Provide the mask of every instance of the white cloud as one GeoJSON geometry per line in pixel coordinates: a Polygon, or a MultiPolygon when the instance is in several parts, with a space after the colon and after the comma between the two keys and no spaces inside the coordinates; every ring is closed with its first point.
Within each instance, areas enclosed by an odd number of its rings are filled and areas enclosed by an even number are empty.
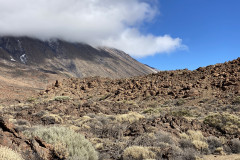
{"type": "Polygon", "coordinates": [[[127,52],[131,55],[137,57],[141,57],[155,54],[156,53],[170,52],[182,46],[180,38],[172,38],[166,35],[164,36],[144,35],[139,32],[138,27],[141,23],[152,20],[158,13],[158,8],[154,7],[155,0],[72,0],[0,0],[0,35],[27,36],[38,38],[45,40],[52,38],[58,38],[74,42],[82,42],[97,46],[102,45],[117,48],[127,52]]]}

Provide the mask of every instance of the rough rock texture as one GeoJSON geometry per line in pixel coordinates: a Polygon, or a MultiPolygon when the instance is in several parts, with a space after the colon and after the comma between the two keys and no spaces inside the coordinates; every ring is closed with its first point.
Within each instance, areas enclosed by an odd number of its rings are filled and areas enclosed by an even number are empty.
{"type": "Polygon", "coordinates": [[[29,160],[35,159],[38,160],[47,160],[60,159],[55,153],[54,149],[51,145],[46,143],[42,140],[37,137],[34,138],[36,139],[31,140],[27,139],[22,133],[16,131],[15,126],[11,123],[10,123],[6,117],[0,116],[0,145],[6,146],[12,149],[17,151],[21,154],[24,159],[29,160]]]}
{"type": "Polygon", "coordinates": [[[225,103],[231,103],[232,98],[240,94],[240,57],[236,60],[235,60],[221,64],[218,64],[204,68],[199,68],[193,71],[185,70],[167,71],[159,72],[155,74],[151,74],[146,76],[136,77],[127,79],[111,80],[110,79],[97,77],[80,79],[72,78],[63,80],[60,85],[58,83],[50,87],[44,92],[41,94],[51,96],[66,96],[83,98],[87,95],[95,96],[99,94],[104,95],[105,93],[107,99],[116,101],[125,100],[133,100],[141,98],[143,99],[148,97],[165,98],[175,99],[180,98],[203,97],[208,98],[215,97],[222,100],[225,103]]]}

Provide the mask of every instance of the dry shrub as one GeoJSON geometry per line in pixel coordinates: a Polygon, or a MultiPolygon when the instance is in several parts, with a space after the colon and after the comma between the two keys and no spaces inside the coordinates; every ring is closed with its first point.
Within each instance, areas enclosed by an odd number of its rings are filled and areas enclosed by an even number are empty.
{"type": "Polygon", "coordinates": [[[22,156],[18,153],[15,151],[9,148],[4,146],[0,146],[0,160],[23,160],[22,156]]]}
{"type": "Polygon", "coordinates": [[[240,140],[238,139],[234,139],[230,141],[230,147],[232,151],[232,153],[238,154],[239,152],[240,154],[240,140]]]}
{"type": "Polygon", "coordinates": [[[205,140],[204,136],[203,136],[201,131],[197,131],[189,130],[188,129],[187,134],[181,134],[180,136],[186,140],[188,140],[193,144],[195,149],[196,149],[202,153],[204,154],[208,154],[209,152],[208,148],[208,144],[205,141],[205,140]]]}
{"type": "Polygon", "coordinates": [[[203,136],[201,131],[188,130],[187,132],[188,138],[188,139],[192,141],[196,140],[200,141],[204,140],[204,136],[203,136]]]}
{"type": "Polygon", "coordinates": [[[120,123],[127,122],[131,123],[131,124],[140,120],[140,119],[144,119],[145,117],[142,115],[136,112],[129,112],[131,113],[117,115],[116,118],[116,120],[120,122],[120,123]]]}
{"type": "Polygon", "coordinates": [[[95,134],[99,136],[101,138],[108,138],[112,137],[116,139],[121,139],[123,136],[125,129],[126,131],[127,125],[125,124],[114,123],[110,123],[106,125],[105,125],[97,131],[98,130],[95,130],[95,134]],[[97,134],[98,133],[100,134],[97,134]]]}
{"type": "Polygon", "coordinates": [[[136,160],[151,159],[155,159],[156,157],[155,153],[148,149],[150,148],[147,147],[135,146],[131,146],[124,150],[123,156],[123,160],[136,160]]]}
{"type": "Polygon", "coordinates": [[[182,157],[181,155],[182,160],[195,160],[198,158],[196,158],[198,154],[197,153],[195,149],[191,148],[186,148],[188,149],[184,149],[183,152],[182,157]]]}
{"type": "Polygon", "coordinates": [[[181,139],[180,141],[179,139],[179,144],[180,148],[185,149],[193,149],[194,147],[193,143],[188,139],[181,139]]]}
{"type": "Polygon", "coordinates": [[[217,150],[216,149],[223,146],[221,142],[217,137],[211,136],[207,138],[208,147],[211,153],[213,153],[217,150]]]}
{"type": "Polygon", "coordinates": [[[176,143],[172,138],[170,134],[163,132],[160,131],[156,133],[154,134],[155,133],[146,134],[148,133],[139,136],[136,138],[134,140],[132,145],[143,146],[149,146],[158,147],[163,143],[170,144],[174,144],[176,143]]]}
{"type": "Polygon", "coordinates": [[[197,150],[202,151],[208,148],[208,144],[205,142],[197,140],[195,140],[191,142],[193,143],[193,144],[197,150]]]}
{"type": "Polygon", "coordinates": [[[41,119],[44,123],[45,124],[62,124],[63,123],[63,119],[58,115],[52,114],[47,114],[43,116],[42,115],[41,119]]]}
{"type": "Polygon", "coordinates": [[[206,117],[204,121],[204,123],[209,125],[210,126],[214,127],[224,133],[231,134],[240,134],[240,118],[237,116],[231,114],[225,113],[218,113],[206,117]]]}

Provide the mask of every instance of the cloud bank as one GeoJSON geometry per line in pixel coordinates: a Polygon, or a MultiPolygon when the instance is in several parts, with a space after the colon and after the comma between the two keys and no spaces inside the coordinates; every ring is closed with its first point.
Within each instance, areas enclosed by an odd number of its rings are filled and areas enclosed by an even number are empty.
{"type": "Polygon", "coordinates": [[[170,52],[183,47],[182,43],[180,38],[173,38],[167,35],[157,36],[150,34],[141,34],[137,27],[144,23],[149,22],[157,16],[159,12],[157,7],[155,7],[155,0],[73,0],[0,0],[0,36],[27,36],[46,40],[54,38],[57,38],[73,42],[81,42],[90,44],[94,46],[106,46],[116,48],[124,51],[135,57],[142,57],[159,53],[163,53],[170,52]]]}

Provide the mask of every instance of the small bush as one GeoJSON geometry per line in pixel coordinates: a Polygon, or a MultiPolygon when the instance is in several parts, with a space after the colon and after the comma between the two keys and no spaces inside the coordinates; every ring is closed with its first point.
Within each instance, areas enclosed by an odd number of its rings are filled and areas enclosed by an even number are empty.
{"type": "Polygon", "coordinates": [[[44,127],[38,126],[39,127],[32,128],[32,130],[25,131],[25,134],[31,137],[35,137],[35,136],[39,137],[48,143],[54,145],[52,146],[58,147],[58,155],[60,155],[59,151],[63,150],[64,152],[64,148],[66,148],[69,155],[69,160],[97,160],[98,158],[97,153],[90,142],[81,135],[75,132],[69,128],[57,126],[48,127],[44,127]],[[61,148],[59,145],[59,143],[63,145],[61,148]]]}
{"type": "Polygon", "coordinates": [[[181,139],[179,142],[180,148],[185,149],[195,148],[194,147],[194,146],[192,142],[190,140],[186,139],[181,139]]]}
{"type": "Polygon", "coordinates": [[[166,144],[173,144],[175,143],[172,138],[171,135],[163,132],[158,132],[154,134],[143,134],[134,139],[133,143],[131,144],[134,145],[140,146],[157,147],[161,147],[163,143],[166,144]]]}
{"type": "Polygon", "coordinates": [[[23,160],[22,156],[18,153],[9,148],[4,146],[0,146],[0,160],[23,160]]]}
{"type": "Polygon", "coordinates": [[[185,146],[186,148],[188,144],[190,148],[191,146],[192,148],[191,144],[192,142],[192,144],[196,150],[197,150],[204,154],[208,154],[209,152],[208,148],[208,144],[205,141],[205,140],[204,136],[203,136],[201,131],[197,131],[189,130],[188,129],[187,134],[183,134],[179,135],[184,139],[185,139],[185,141],[181,140],[180,146],[184,148],[185,146]],[[188,140],[190,141],[187,141],[188,140]]]}
{"type": "Polygon", "coordinates": [[[192,141],[192,142],[197,150],[202,151],[208,148],[208,144],[205,142],[197,140],[196,140],[192,141]]]}
{"type": "Polygon", "coordinates": [[[192,141],[193,141],[195,140],[200,141],[204,140],[204,136],[203,136],[201,131],[188,130],[187,132],[188,138],[192,141]]]}
{"type": "Polygon", "coordinates": [[[211,153],[214,153],[215,152],[217,148],[222,147],[222,143],[221,142],[218,138],[211,136],[207,138],[208,147],[211,153]]]}
{"type": "Polygon", "coordinates": [[[183,151],[182,157],[181,155],[182,159],[183,160],[196,160],[197,153],[195,149],[189,148],[185,149],[183,151]]]}
{"type": "Polygon", "coordinates": [[[163,142],[169,144],[175,144],[175,143],[170,133],[160,132],[158,132],[154,135],[156,136],[156,140],[159,142],[163,142]]]}
{"type": "Polygon", "coordinates": [[[151,114],[149,115],[153,114],[157,114],[161,112],[161,108],[148,108],[146,109],[141,113],[146,114],[151,114]]]}
{"type": "Polygon", "coordinates": [[[116,118],[116,120],[122,123],[122,122],[126,122],[133,123],[139,121],[141,119],[145,118],[144,116],[136,112],[129,112],[131,113],[117,115],[116,118]]]}
{"type": "Polygon", "coordinates": [[[168,144],[163,142],[161,142],[160,144],[159,142],[159,147],[149,147],[149,149],[155,153],[158,158],[165,159],[172,159],[177,160],[184,159],[189,156],[182,151],[184,150],[182,150],[177,146],[173,144],[173,145],[168,144]]]}
{"type": "Polygon", "coordinates": [[[240,140],[238,139],[233,139],[233,141],[232,139],[230,143],[230,147],[232,151],[232,153],[238,154],[239,152],[240,154],[240,140]]]}
{"type": "Polygon", "coordinates": [[[224,133],[231,134],[239,134],[240,132],[240,118],[234,115],[226,113],[216,113],[218,114],[211,115],[205,118],[204,123],[209,125],[210,126],[217,128],[219,130],[224,133]]]}
{"type": "Polygon", "coordinates": [[[150,151],[148,147],[134,146],[132,146],[124,150],[123,156],[123,160],[136,160],[151,159],[155,159],[156,155],[151,151],[150,151]]]}
{"type": "Polygon", "coordinates": [[[185,110],[184,109],[180,110],[171,112],[171,115],[178,117],[192,117],[192,113],[188,110],[185,110]]]}

